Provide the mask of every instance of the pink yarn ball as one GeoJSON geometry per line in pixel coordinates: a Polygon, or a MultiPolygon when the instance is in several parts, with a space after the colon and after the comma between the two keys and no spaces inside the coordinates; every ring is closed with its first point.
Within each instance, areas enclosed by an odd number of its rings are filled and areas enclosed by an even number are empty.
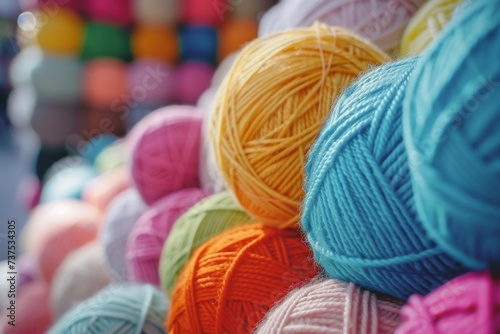
{"type": "Polygon", "coordinates": [[[174,80],[174,68],[167,63],[151,60],[137,60],[129,67],[128,80],[129,90],[135,102],[145,105],[158,105],[167,104],[173,101],[175,87],[176,83],[174,80]]]}
{"type": "Polygon", "coordinates": [[[266,36],[273,33],[293,28],[309,26],[318,21],[334,26],[340,26],[351,30],[370,40],[381,48],[388,51],[395,49],[399,43],[405,27],[412,16],[426,0],[354,0],[350,1],[338,0],[297,0],[295,1],[282,1],[264,15],[259,26],[259,36],[266,36]]]}
{"type": "Polygon", "coordinates": [[[310,334],[343,333],[355,334],[360,333],[371,333],[386,334],[393,333],[399,323],[399,313],[402,303],[388,297],[381,297],[367,290],[363,290],[354,284],[331,279],[317,279],[300,288],[292,291],[268,313],[254,334],[275,333],[306,333],[310,334]]]}
{"type": "Polygon", "coordinates": [[[395,333],[402,334],[419,334],[472,333],[500,333],[500,278],[493,279],[488,272],[475,272],[463,275],[448,282],[424,297],[417,295],[412,295],[401,311],[402,323],[395,333]]]}
{"type": "Polygon", "coordinates": [[[85,11],[90,18],[95,21],[99,21],[116,25],[123,26],[130,25],[133,21],[133,17],[132,4],[131,0],[85,0],[85,11]]]}
{"type": "MultiPolygon", "coordinates": [[[[231,9],[228,5],[228,0],[181,0],[181,13],[182,21],[187,23],[190,25],[198,25],[219,26],[228,15],[228,11],[231,9]]],[[[246,1],[256,1],[254,0],[243,0],[246,1]]]]}
{"type": "Polygon", "coordinates": [[[133,129],[131,134],[132,150],[132,177],[137,189],[146,203],[151,205],[164,196],[182,189],[199,187],[199,178],[198,173],[202,116],[202,112],[195,107],[185,106],[169,106],[155,111],[147,116],[133,129]]]}
{"type": "Polygon", "coordinates": [[[15,326],[11,326],[6,322],[10,321],[8,314],[3,313],[0,322],[0,332],[4,334],[44,334],[50,327],[52,323],[52,318],[49,305],[49,291],[48,287],[45,283],[40,281],[29,286],[20,294],[16,296],[15,315],[15,326]]]}
{"type": "Polygon", "coordinates": [[[129,280],[133,281],[153,284],[159,287],[160,282],[158,273],[159,263],[164,243],[173,225],[178,218],[191,207],[202,199],[210,195],[209,191],[195,188],[191,188],[176,192],[165,197],[156,203],[144,214],[140,218],[132,231],[128,241],[127,250],[127,264],[129,280]]]}
{"type": "Polygon", "coordinates": [[[84,96],[87,103],[94,108],[102,108],[109,109],[110,107],[118,104],[127,92],[127,65],[123,62],[117,59],[111,58],[99,58],[86,63],[84,68],[83,83],[84,96]]]}
{"type": "Polygon", "coordinates": [[[210,87],[212,78],[214,74],[214,70],[213,67],[207,64],[199,62],[186,62],[181,64],[177,70],[175,76],[176,92],[176,96],[178,103],[191,105],[195,105],[203,92],[210,87]]]}
{"type": "Polygon", "coordinates": [[[18,187],[17,194],[18,199],[21,204],[29,211],[33,210],[40,202],[41,195],[42,191],[42,185],[40,181],[35,175],[29,175],[22,179],[18,187]]]}
{"type": "Polygon", "coordinates": [[[131,187],[131,180],[128,168],[124,166],[122,166],[99,176],[88,184],[83,194],[83,200],[90,204],[91,204],[104,213],[113,199],[117,197],[121,193],[131,187]]]}

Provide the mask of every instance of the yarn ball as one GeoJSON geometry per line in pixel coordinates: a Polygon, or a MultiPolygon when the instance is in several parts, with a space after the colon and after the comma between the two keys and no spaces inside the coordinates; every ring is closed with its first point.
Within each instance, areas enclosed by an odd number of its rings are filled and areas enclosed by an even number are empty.
{"type": "MultiPolygon", "coordinates": [[[[130,32],[126,29],[114,26],[109,24],[97,22],[88,22],[85,27],[83,51],[82,52],[82,58],[87,61],[97,58],[106,57],[110,57],[117,58],[124,61],[129,61],[132,56],[130,46],[130,32]]],[[[99,0],[95,0],[96,4],[98,2],[108,3],[99,0]]]]}
{"type": "Polygon", "coordinates": [[[42,61],[43,57],[43,53],[38,46],[28,46],[21,50],[15,57],[12,61],[10,65],[9,72],[9,78],[11,83],[13,87],[18,87],[31,84],[31,75],[35,68],[39,66],[42,61]]]}
{"type": "Polygon", "coordinates": [[[264,15],[259,26],[259,36],[266,36],[278,32],[299,27],[307,27],[318,21],[329,25],[343,27],[366,38],[385,51],[391,52],[396,51],[405,28],[409,21],[425,0],[357,0],[351,1],[333,0],[298,0],[296,1],[285,1],[278,4],[264,15]]]}
{"type": "Polygon", "coordinates": [[[258,22],[254,19],[241,18],[237,19],[231,19],[222,25],[219,31],[219,59],[223,59],[237,51],[243,46],[254,39],[258,36],[258,22]]]}
{"type": "Polygon", "coordinates": [[[178,218],[195,204],[210,194],[210,192],[195,188],[190,188],[173,193],[156,202],[153,206],[140,217],[130,234],[127,245],[127,268],[129,280],[146,283],[150,283],[156,286],[160,285],[159,270],[160,258],[163,246],[172,227],[178,218]]]}
{"type": "Polygon", "coordinates": [[[134,102],[149,105],[161,105],[170,103],[174,100],[175,92],[174,68],[166,62],[155,60],[141,59],[136,61],[129,67],[128,78],[128,84],[131,95],[134,102]]]}
{"type": "Polygon", "coordinates": [[[100,242],[104,250],[104,255],[107,267],[115,280],[120,281],[127,281],[127,266],[126,257],[127,241],[131,232],[139,218],[147,210],[147,206],[143,202],[138,192],[134,189],[129,189],[120,194],[112,201],[105,215],[104,222],[100,234],[100,242]]]}
{"type": "Polygon", "coordinates": [[[417,295],[411,297],[401,311],[402,323],[395,333],[400,334],[415,334],[419,333],[433,334],[456,333],[498,333],[500,329],[500,279],[491,277],[489,272],[471,272],[448,282],[425,297],[417,295]]]}
{"type": "Polygon", "coordinates": [[[497,104],[498,88],[500,84],[500,65],[491,61],[491,56],[500,50],[500,18],[497,14],[500,9],[500,3],[496,1],[478,0],[470,3],[456,15],[442,35],[426,53],[411,79],[405,99],[404,110],[404,134],[410,161],[417,210],[430,237],[460,262],[472,269],[490,268],[500,270],[500,163],[500,110],[497,104]]]}
{"type": "Polygon", "coordinates": [[[210,85],[214,72],[213,67],[203,62],[185,62],[178,67],[175,73],[175,81],[176,85],[175,94],[178,103],[190,105],[195,105],[201,95],[210,85]]]}
{"type": "Polygon", "coordinates": [[[211,64],[215,62],[217,58],[218,45],[217,32],[213,27],[203,26],[185,26],[180,29],[179,35],[180,43],[180,50],[182,61],[203,61],[211,64]]]}
{"type": "Polygon", "coordinates": [[[172,63],[177,60],[179,53],[178,37],[174,28],[168,26],[158,25],[139,25],[134,31],[132,35],[132,51],[135,58],[152,59],[172,63]]]}
{"type": "Polygon", "coordinates": [[[46,52],[63,55],[77,55],[81,52],[83,44],[84,24],[81,18],[74,12],[63,7],[59,7],[57,11],[51,13],[51,14],[44,24],[40,24],[36,36],[38,44],[42,50],[46,52]]]}
{"type": "Polygon", "coordinates": [[[83,192],[82,199],[87,202],[98,208],[101,212],[105,212],[114,198],[124,191],[131,187],[131,181],[129,171],[126,166],[122,166],[122,167],[106,173],[99,176],[90,182],[88,184],[83,192]]]}
{"type": "Polygon", "coordinates": [[[372,292],[360,288],[354,284],[331,279],[324,279],[320,278],[314,280],[306,285],[291,292],[270,311],[254,333],[258,334],[271,333],[306,333],[311,334],[344,333],[368,333],[393,334],[400,322],[399,312],[403,303],[386,297],[378,296],[372,292]]]}
{"type": "Polygon", "coordinates": [[[155,111],[143,119],[133,130],[130,137],[132,150],[131,163],[131,171],[133,180],[144,201],[150,205],[164,196],[182,189],[199,187],[198,167],[202,116],[200,111],[194,107],[184,106],[169,106],[155,111]]]}
{"type": "Polygon", "coordinates": [[[44,246],[47,245],[49,237],[59,230],[64,230],[66,227],[74,225],[85,226],[94,226],[98,225],[102,218],[100,212],[95,208],[84,202],[72,200],[63,200],[39,205],[31,214],[20,236],[20,247],[22,254],[34,256],[39,253],[44,246]]]}
{"type": "Polygon", "coordinates": [[[47,237],[41,245],[39,252],[35,256],[40,272],[42,279],[49,283],[52,282],[55,273],[68,255],[73,251],[95,240],[100,222],[100,220],[88,223],[81,221],[71,224],[67,224],[58,228],[53,230],[47,237]]]}
{"type": "Polygon", "coordinates": [[[73,103],[68,103],[48,102],[39,101],[35,105],[30,118],[30,124],[42,145],[54,147],[66,146],[70,137],[77,134],[82,120],[82,113],[81,106],[73,103]]]}
{"type": "Polygon", "coordinates": [[[98,176],[98,172],[92,166],[85,165],[78,166],[67,168],[60,171],[50,178],[44,185],[41,196],[41,202],[45,203],[57,201],[65,199],[73,199],[77,200],[82,199],[82,196],[87,184],[98,176]]]}
{"type": "Polygon", "coordinates": [[[34,175],[26,175],[21,181],[18,187],[17,192],[17,198],[20,203],[22,203],[23,207],[28,211],[33,210],[40,202],[42,189],[42,185],[39,179],[34,175]]]}
{"type": "Polygon", "coordinates": [[[49,290],[45,283],[41,282],[37,282],[27,287],[21,294],[16,296],[14,313],[12,318],[8,317],[12,314],[10,310],[6,310],[2,312],[2,320],[0,323],[0,332],[4,334],[18,334],[22,333],[37,334],[44,334],[50,327],[52,323],[52,318],[49,305],[49,290]],[[9,325],[7,321],[14,321],[15,326],[9,325]]]}
{"type": "Polygon", "coordinates": [[[56,147],[42,145],[38,151],[36,155],[34,167],[35,175],[40,179],[38,180],[43,180],[47,171],[48,171],[55,162],[68,156],[69,154],[67,147],[60,146],[56,147]]]}
{"type": "Polygon", "coordinates": [[[127,68],[126,64],[119,60],[110,58],[101,58],[89,62],[85,65],[83,81],[83,91],[86,102],[91,106],[95,108],[109,108],[117,103],[127,92],[127,68]]]}
{"type": "Polygon", "coordinates": [[[411,54],[416,55],[420,54],[427,49],[441,32],[444,27],[449,23],[455,11],[463,2],[463,0],[429,0],[421,7],[409,22],[401,39],[400,52],[401,55],[411,54]]]}
{"type": "Polygon", "coordinates": [[[105,264],[103,250],[98,242],[93,242],[74,251],[67,256],[56,272],[50,290],[50,298],[51,310],[55,319],[58,319],[86,299],[90,298],[108,285],[111,281],[111,276],[105,264]]]}
{"type": "Polygon", "coordinates": [[[42,184],[44,184],[50,180],[53,176],[62,171],[73,168],[83,166],[88,166],[88,164],[82,157],[78,155],[74,155],[73,148],[71,148],[72,153],[71,151],[70,155],[64,157],[54,162],[46,172],[42,180],[42,184]]]}
{"type": "Polygon", "coordinates": [[[30,122],[37,104],[37,100],[36,93],[34,89],[31,85],[26,85],[19,87],[17,87],[11,90],[9,95],[7,99],[7,116],[11,124],[16,128],[25,129],[30,127],[30,122]]]}
{"type": "Polygon", "coordinates": [[[95,162],[100,153],[108,147],[112,145],[117,139],[117,137],[112,135],[99,135],[94,137],[88,141],[81,147],[80,147],[78,151],[79,155],[83,157],[90,165],[95,165],[95,162]]]}
{"type": "Polygon", "coordinates": [[[124,165],[128,162],[129,158],[127,142],[119,140],[107,147],[102,150],[96,157],[94,165],[97,170],[101,173],[105,173],[111,171],[124,165]]]}
{"type": "MultiPolygon", "coordinates": [[[[16,280],[16,292],[18,295],[22,294],[25,289],[32,284],[39,280],[39,274],[35,259],[32,255],[24,254],[19,257],[16,270],[18,274],[16,280]]],[[[9,272],[7,270],[3,272],[9,272]]]]}
{"type": "Polygon", "coordinates": [[[172,25],[176,23],[179,13],[178,14],[179,8],[179,0],[133,0],[133,7],[135,15],[136,21],[142,24],[157,24],[172,25]]]}
{"type": "Polygon", "coordinates": [[[168,311],[168,306],[165,298],[160,291],[149,285],[141,285],[125,284],[107,288],[83,302],[62,317],[56,325],[48,331],[48,334],[76,334],[93,332],[98,333],[118,334],[123,333],[160,334],[166,334],[163,324],[163,320],[168,311]]]}
{"type": "Polygon", "coordinates": [[[374,46],[341,28],[317,24],[312,27],[290,30],[267,37],[257,39],[242,50],[231,70],[219,89],[211,118],[210,136],[219,167],[228,186],[246,211],[263,223],[284,227],[296,224],[299,219],[299,207],[304,194],[302,187],[305,161],[309,149],[320,130],[334,100],[360,73],[387,60],[388,56],[374,46]]]}
{"type": "Polygon", "coordinates": [[[43,54],[38,64],[33,69],[31,76],[31,81],[38,98],[48,101],[59,102],[78,102],[82,95],[82,86],[83,66],[79,59],[73,57],[63,56],[55,56],[48,54],[43,54]]]}
{"type": "Polygon", "coordinates": [[[176,221],[166,240],[161,256],[161,262],[159,267],[162,290],[171,295],[175,286],[178,277],[184,267],[195,249],[202,245],[210,239],[232,228],[249,224],[252,220],[250,216],[244,212],[231,196],[229,192],[225,191],[211,196],[195,205],[191,208],[176,221]]]}
{"type": "Polygon", "coordinates": [[[227,10],[228,5],[226,0],[217,0],[213,1],[199,0],[182,0],[180,3],[180,12],[182,21],[190,25],[195,25],[218,26],[224,19],[224,15],[227,10]]]}
{"type": "Polygon", "coordinates": [[[191,258],[179,279],[172,298],[171,309],[166,325],[170,333],[200,332],[207,333],[251,333],[262,319],[268,310],[292,288],[307,282],[316,275],[316,268],[311,258],[310,249],[302,242],[300,232],[287,229],[282,230],[257,224],[238,227],[213,238],[201,246],[191,258]]]}
{"type": "Polygon", "coordinates": [[[120,26],[126,26],[132,23],[134,19],[132,8],[132,0],[108,0],[104,1],[100,0],[84,0],[84,10],[91,20],[98,21],[120,26]]]}
{"type": "Polygon", "coordinates": [[[404,300],[414,293],[426,293],[466,271],[428,237],[417,214],[411,185],[410,172],[404,143],[402,122],[404,93],[408,87],[408,81],[418,62],[418,58],[409,58],[380,67],[363,76],[346,90],[337,102],[310,152],[306,167],[305,197],[301,222],[316,260],[330,277],[354,283],[368,289],[385,293],[404,300]]]}

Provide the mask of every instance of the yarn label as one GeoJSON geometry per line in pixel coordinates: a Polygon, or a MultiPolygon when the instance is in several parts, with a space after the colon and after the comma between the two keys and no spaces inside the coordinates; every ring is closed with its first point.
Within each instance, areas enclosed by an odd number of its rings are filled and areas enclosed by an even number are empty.
{"type": "Polygon", "coordinates": [[[7,308],[7,312],[8,324],[15,327],[16,315],[16,278],[17,274],[16,267],[16,223],[13,219],[8,221],[7,248],[7,269],[6,276],[8,289],[7,294],[8,301],[7,308]]]}

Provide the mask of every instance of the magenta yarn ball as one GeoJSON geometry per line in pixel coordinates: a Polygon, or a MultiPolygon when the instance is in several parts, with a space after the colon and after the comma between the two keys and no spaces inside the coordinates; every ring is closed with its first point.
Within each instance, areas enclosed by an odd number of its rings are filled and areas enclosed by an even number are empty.
{"type": "Polygon", "coordinates": [[[160,282],[158,271],[160,259],[164,243],[169,234],[172,227],[177,219],[185,212],[195,204],[212,193],[208,191],[196,188],[189,188],[168,195],[154,204],[137,222],[129,238],[127,248],[127,265],[129,281],[133,281],[153,284],[159,287],[160,282]]]}
{"type": "Polygon", "coordinates": [[[173,101],[174,94],[175,94],[174,90],[176,83],[174,80],[174,68],[167,63],[153,60],[141,60],[143,59],[137,60],[129,67],[128,76],[129,91],[135,103],[136,102],[143,105],[160,105],[167,104],[173,101]]]}
{"type": "Polygon", "coordinates": [[[84,10],[90,18],[92,20],[122,26],[127,26],[133,22],[132,0],[85,0],[84,10]]]}
{"type": "Polygon", "coordinates": [[[157,110],[148,115],[138,123],[131,133],[132,156],[131,169],[132,177],[136,187],[145,202],[150,205],[166,195],[187,188],[199,187],[199,180],[198,173],[202,116],[202,112],[198,108],[187,106],[169,106],[157,110]]]}
{"type": "Polygon", "coordinates": [[[175,81],[176,85],[176,94],[177,102],[182,104],[195,105],[202,94],[206,89],[210,87],[212,78],[214,74],[214,68],[207,64],[200,62],[186,62],[181,64],[177,70],[175,75],[176,79],[175,81]]]}

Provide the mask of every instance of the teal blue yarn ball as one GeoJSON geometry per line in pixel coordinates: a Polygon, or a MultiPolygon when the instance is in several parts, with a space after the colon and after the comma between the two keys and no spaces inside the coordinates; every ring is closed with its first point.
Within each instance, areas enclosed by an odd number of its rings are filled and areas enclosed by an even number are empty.
{"type": "Polygon", "coordinates": [[[428,237],[417,215],[412,191],[408,162],[403,139],[402,106],[408,81],[419,59],[410,58],[376,68],[353,83],[339,98],[310,152],[306,168],[306,193],[303,205],[302,226],[315,257],[327,276],[349,282],[353,282],[365,288],[387,294],[403,300],[416,293],[424,295],[454,277],[467,272],[464,268],[448,255],[428,237]]]}
{"type": "Polygon", "coordinates": [[[159,290],[150,285],[123,284],[106,288],[91,298],[83,302],[63,316],[47,333],[52,334],[121,334],[125,333],[136,334],[165,334],[164,321],[168,310],[166,298],[159,290]]]}
{"type": "Polygon", "coordinates": [[[50,177],[44,185],[41,197],[41,202],[46,203],[59,200],[68,199],[81,199],[83,191],[90,182],[92,180],[99,175],[97,171],[94,167],[84,164],[72,166],[66,168],[62,167],[50,177]]]}
{"type": "Polygon", "coordinates": [[[405,141],[409,155],[417,210],[429,235],[442,247],[459,261],[471,269],[485,269],[500,270],[500,49],[500,0],[474,0],[463,6],[433,45],[425,53],[410,82],[404,104],[404,129],[405,141]]]}

